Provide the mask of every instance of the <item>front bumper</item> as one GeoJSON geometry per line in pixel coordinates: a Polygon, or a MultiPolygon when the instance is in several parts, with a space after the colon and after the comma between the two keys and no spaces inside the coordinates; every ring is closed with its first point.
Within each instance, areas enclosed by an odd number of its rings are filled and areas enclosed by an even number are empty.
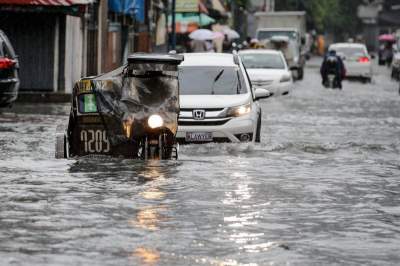
{"type": "Polygon", "coordinates": [[[250,136],[252,141],[254,141],[254,139],[257,121],[253,118],[251,114],[240,117],[236,117],[231,119],[223,125],[189,125],[191,126],[183,125],[178,125],[178,131],[176,137],[178,142],[185,143],[186,141],[186,132],[211,132],[213,137],[213,142],[220,142],[218,141],[227,142],[240,142],[240,135],[244,134],[248,134],[250,136]]]}
{"type": "Polygon", "coordinates": [[[368,78],[372,78],[372,68],[371,64],[363,64],[355,63],[351,63],[347,65],[346,66],[346,77],[357,77],[368,78]]]}
{"type": "Polygon", "coordinates": [[[0,79],[0,107],[3,107],[9,105],[17,99],[18,93],[19,82],[18,79],[13,78],[11,79],[0,79]]]}

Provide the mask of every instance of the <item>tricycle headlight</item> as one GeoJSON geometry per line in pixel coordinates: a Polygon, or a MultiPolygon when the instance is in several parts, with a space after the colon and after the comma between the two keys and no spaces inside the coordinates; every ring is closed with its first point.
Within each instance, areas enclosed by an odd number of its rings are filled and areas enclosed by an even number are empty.
{"type": "Polygon", "coordinates": [[[247,114],[251,112],[251,104],[249,103],[244,105],[233,107],[228,108],[227,112],[227,116],[232,116],[236,117],[241,116],[247,114]]]}
{"type": "Polygon", "coordinates": [[[153,129],[157,128],[162,127],[164,123],[163,118],[159,115],[157,114],[153,114],[155,115],[151,115],[148,119],[148,123],[149,127],[153,129]]]}

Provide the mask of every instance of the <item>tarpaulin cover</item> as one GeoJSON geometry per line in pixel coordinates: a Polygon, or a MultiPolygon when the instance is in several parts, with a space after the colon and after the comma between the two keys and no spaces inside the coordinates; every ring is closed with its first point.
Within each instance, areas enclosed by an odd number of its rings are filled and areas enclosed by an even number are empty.
{"type": "Polygon", "coordinates": [[[171,64],[163,62],[145,62],[134,64],[127,64],[113,71],[97,77],[92,80],[93,87],[97,101],[97,108],[98,112],[107,117],[112,117],[115,121],[111,124],[129,125],[128,132],[120,136],[109,134],[120,130],[108,132],[109,136],[113,142],[127,138],[134,138],[144,136],[147,124],[147,120],[151,115],[156,114],[160,115],[163,119],[165,127],[175,135],[177,131],[177,126],[179,110],[179,93],[177,71],[177,64],[171,64]]]}
{"type": "Polygon", "coordinates": [[[108,2],[109,10],[114,12],[119,13],[133,17],[137,20],[143,23],[144,23],[145,19],[145,0],[109,0],[108,2]]]}

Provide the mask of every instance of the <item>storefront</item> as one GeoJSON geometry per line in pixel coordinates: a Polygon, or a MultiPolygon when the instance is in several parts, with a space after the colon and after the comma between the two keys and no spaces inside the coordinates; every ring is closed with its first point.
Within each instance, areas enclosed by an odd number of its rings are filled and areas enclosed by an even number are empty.
{"type": "Polygon", "coordinates": [[[1,28],[9,37],[19,57],[21,86],[21,91],[70,92],[75,81],[86,74],[89,67],[88,60],[88,48],[93,46],[88,38],[90,16],[94,15],[89,13],[90,8],[97,8],[94,0],[71,0],[67,1],[57,0],[43,0],[39,2],[35,0],[2,0],[0,6],[1,28]]]}

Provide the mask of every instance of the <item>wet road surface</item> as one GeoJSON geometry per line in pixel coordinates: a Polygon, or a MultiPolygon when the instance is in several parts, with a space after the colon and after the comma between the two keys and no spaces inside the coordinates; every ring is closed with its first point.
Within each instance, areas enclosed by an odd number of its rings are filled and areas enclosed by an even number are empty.
{"type": "Polygon", "coordinates": [[[398,265],[400,261],[400,100],[397,84],[389,80],[389,70],[376,67],[377,74],[372,84],[345,82],[343,91],[327,90],[321,87],[315,60],[306,71],[305,80],[296,84],[296,90],[289,96],[263,100],[263,115],[262,144],[214,144],[181,146],[179,161],[146,162],[105,158],[62,160],[54,159],[54,140],[56,124],[67,121],[68,105],[19,105],[0,114],[0,265],[338,265],[398,265]]]}

